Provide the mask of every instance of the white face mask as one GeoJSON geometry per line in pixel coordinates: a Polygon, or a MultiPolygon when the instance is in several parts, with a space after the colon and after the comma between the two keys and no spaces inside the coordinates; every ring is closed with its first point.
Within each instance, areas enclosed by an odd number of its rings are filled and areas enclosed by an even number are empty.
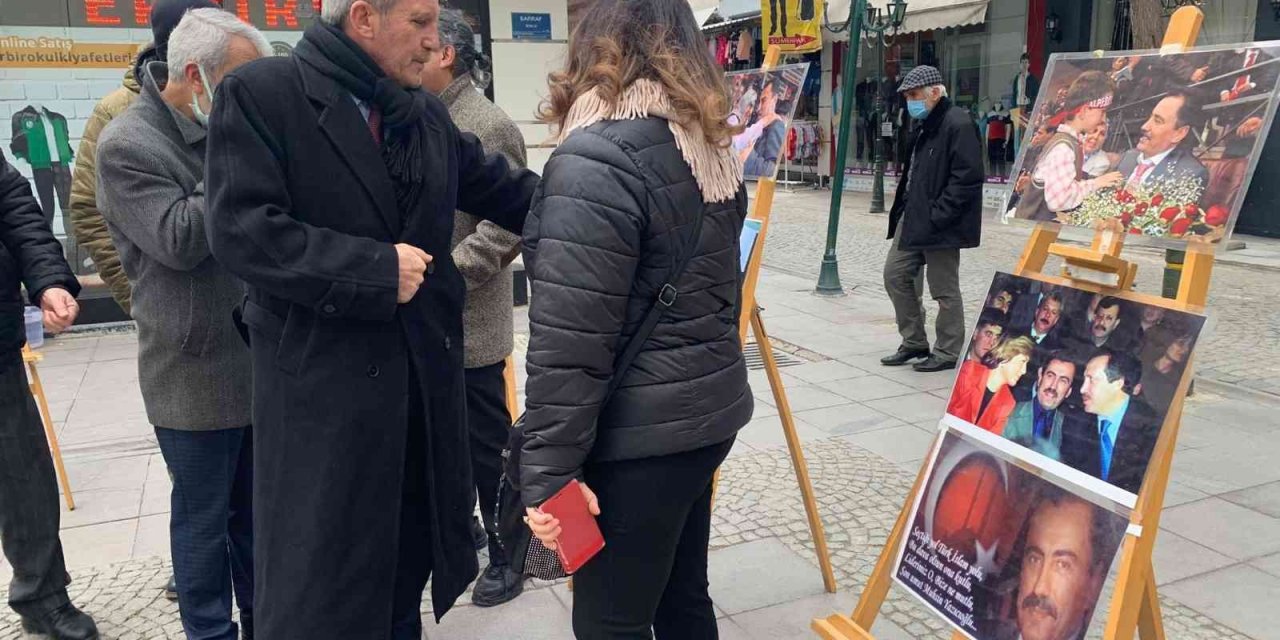
{"type": "MultiPolygon", "coordinates": [[[[196,122],[207,129],[209,117],[199,104],[199,96],[193,93],[192,98],[191,105],[193,116],[196,122]]],[[[211,105],[213,100],[214,93],[207,80],[207,75],[201,66],[197,65],[200,78],[211,105]]]]}

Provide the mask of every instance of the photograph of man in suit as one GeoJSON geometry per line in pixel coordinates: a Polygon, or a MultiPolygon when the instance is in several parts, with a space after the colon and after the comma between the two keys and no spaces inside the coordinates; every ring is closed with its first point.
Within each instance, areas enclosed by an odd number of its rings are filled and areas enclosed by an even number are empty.
{"type": "Polygon", "coordinates": [[[1064,301],[1061,293],[1055,289],[1042,295],[1036,308],[1029,334],[1030,338],[1042,349],[1055,349],[1061,346],[1060,338],[1055,330],[1058,326],[1063,313],[1064,301]]]}
{"type": "Polygon", "coordinates": [[[1123,321],[1122,315],[1123,309],[1121,301],[1115,297],[1107,296],[1100,300],[1092,316],[1089,326],[1089,337],[1094,347],[1101,348],[1108,346],[1114,348],[1113,336],[1123,321]]]}
{"type": "Polygon", "coordinates": [[[1005,438],[1055,460],[1061,460],[1062,431],[1064,419],[1062,404],[1072,393],[1077,364],[1061,352],[1053,352],[1047,358],[1045,364],[1038,369],[1034,394],[1030,400],[1017,403],[1009,417],[1003,433],[1005,438]]]}
{"type": "Polygon", "coordinates": [[[1081,390],[1086,418],[1066,429],[1062,449],[1062,462],[1124,490],[1136,493],[1142,483],[1161,424],[1151,408],[1138,397],[1141,393],[1142,365],[1137,357],[1127,352],[1104,349],[1087,362],[1081,390]]]}
{"type": "Polygon", "coordinates": [[[1194,179],[1198,184],[1198,192],[1202,195],[1209,182],[1209,171],[1192,153],[1191,148],[1195,139],[1191,133],[1202,126],[1202,103],[1187,90],[1175,89],[1156,103],[1142,128],[1136,147],[1123,155],[1118,165],[1119,172],[1125,176],[1125,185],[1131,189],[1143,185],[1187,178],[1194,179]]]}
{"type": "Polygon", "coordinates": [[[981,362],[1000,341],[1004,333],[1004,316],[994,309],[984,309],[979,319],[977,327],[973,335],[967,354],[967,359],[972,361],[981,362]]]}

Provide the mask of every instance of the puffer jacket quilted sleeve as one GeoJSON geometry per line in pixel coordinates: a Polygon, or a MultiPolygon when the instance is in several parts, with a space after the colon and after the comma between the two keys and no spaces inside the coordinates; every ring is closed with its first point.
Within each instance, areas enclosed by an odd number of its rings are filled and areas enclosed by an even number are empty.
{"type": "Polygon", "coordinates": [[[522,500],[531,507],[540,504],[577,476],[586,463],[673,454],[725,442],[750,420],[752,401],[737,331],[740,285],[738,240],[745,215],[745,191],[732,201],[707,205],[664,120],[650,118],[600,123],[569,135],[549,160],[524,231],[524,256],[532,285],[525,423],[526,442],[521,453],[522,500]],[[704,225],[683,275],[675,281],[680,296],[664,315],[609,401],[604,401],[618,355],[635,332],[685,246],[700,208],[704,225]]]}

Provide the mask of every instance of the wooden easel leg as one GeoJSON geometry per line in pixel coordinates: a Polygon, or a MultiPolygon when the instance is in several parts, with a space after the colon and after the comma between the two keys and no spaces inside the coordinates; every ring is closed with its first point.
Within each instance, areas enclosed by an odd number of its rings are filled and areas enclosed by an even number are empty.
{"type": "Polygon", "coordinates": [[[753,312],[751,323],[770,383],[802,495],[811,533],[815,545],[826,591],[835,594],[837,587],[824,530],[820,517],[807,466],[777,365],[772,353],[769,339],[764,327],[758,306],[753,312]]]}
{"type": "Polygon", "coordinates": [[[513,356],[509,355],[505,360],[504,373],[507,409],[513,421],[518,417],[520,413],[517,399],[515,362],[513,356]]]}
{"type": "MultiPolygon", "coordinates": [[[[885,600],[892,581],[893,564],[895,560],[912,510],[914,497],[921,489],[929,467],[929,457],[925,458],[916,480],[885,543],[852,616],[852,620],[862,629],[871,629],[885,600]]],[[[931,453],[938,445],[940,434],[929,447],[931,453]]]]}
{"type": "Polygon", "coordinates": [[[1149,564],[1146,573],[1147,577],[1145,586],[1142,607],[1139,612],[1138,623],[1138,635],[1143,640],[1164,640],[1165,636],[1162,620],[1162,614],[1157,591],[1153,567],[1149,564]]]}
{"type": "Polygon", "coordinates": [[[49,444],[51,454],[69,511],[74,511],[75,505],[69,480],[61,454],[60,448],[47,401],[37,369],[34,363],[28,363],[27,366],[31,381],[30,386],[39,408],[43,424],[49,444]]]}

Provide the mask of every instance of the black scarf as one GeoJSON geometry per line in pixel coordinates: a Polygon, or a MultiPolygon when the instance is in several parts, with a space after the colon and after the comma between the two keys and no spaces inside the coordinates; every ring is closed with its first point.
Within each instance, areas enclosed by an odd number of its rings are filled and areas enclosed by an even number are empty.
{"type": "Polygon", "coordinates": [[[382,154],[388,172],[395,186],[397,204],[403,216],[408,216],[416,207],[423,183],[423,158],[422,143],[426,95],[421,89],[406,89],[387,76],[370,56],[337,27],[318,21],[308,28],[294,52],[303,62],[336,81],[359,100],[375,105],[380,109],[386,131],[382,154]]]}

